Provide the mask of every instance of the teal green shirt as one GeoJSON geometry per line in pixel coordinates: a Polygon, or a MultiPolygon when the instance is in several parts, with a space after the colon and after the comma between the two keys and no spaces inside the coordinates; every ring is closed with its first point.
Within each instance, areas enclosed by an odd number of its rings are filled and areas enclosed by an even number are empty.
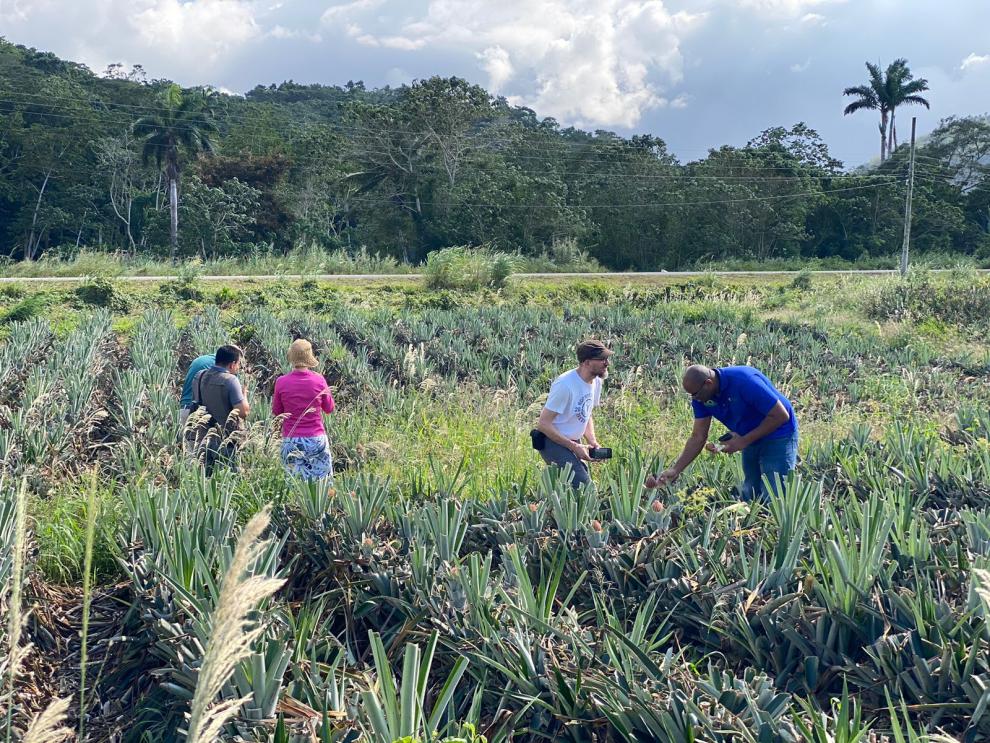
{"type": "Polygon", "coordinates": [[[180,407],[184,409],[188,407],[192,404],[193,398],[192,384],[195,377],[200,371],[209,368],[215,364],[215,354],[209,354],[207,355],[202,355],[193,360],[190,366],[184,381],[180,403],[180,407]]]}

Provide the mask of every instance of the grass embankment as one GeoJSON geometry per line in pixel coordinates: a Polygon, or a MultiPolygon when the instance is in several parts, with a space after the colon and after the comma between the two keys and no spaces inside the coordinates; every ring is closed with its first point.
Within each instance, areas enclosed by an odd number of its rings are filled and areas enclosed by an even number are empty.
{"type": "MultiPolygon", "coordinates": [[[[297,247],[285,253],[261,253],[232,257],[184,260],[179,268],[165,257],[136,256],[83,249],[68,258],[47,255],[36,261],[5,262],[0,272],[3,276],[27,278],[44,277],[91,277],[229,275],[264,275],[373,274],[398,275],[422,272],[427,268],[364,248],[330,251],[314,247],[297,247]]],[[[571,243],[565,243],[540,256],[525,256],[518,254],[503,254],[514,271],[528,273],[593,272],[603,270],[599,263],[571,243]]],[[[478,263],[492,254],[484,247],[451,248],[431,254],[447,261],[461,252],[465,254],[460,263],[478,263]]]]}

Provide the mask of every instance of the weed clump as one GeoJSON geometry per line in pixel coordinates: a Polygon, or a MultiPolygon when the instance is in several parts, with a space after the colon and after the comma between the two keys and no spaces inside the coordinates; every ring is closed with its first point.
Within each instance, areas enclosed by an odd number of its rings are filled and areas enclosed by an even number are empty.
{"type": "Polygon", "coordinates": [[[107,277],[100,276],[89,278],[75,290],[76,296],[84,303],[91,306],[102,307],[118,313],[123,313],[128,311],[130,303],[118,284],[107,277]]]}
{"type": "Polygon", "coordinates": [[[47,305],[47,300],[44,294],[38,293],[26,297],[5,311],[0,317],[0,324],[8,324],[18,322],[23,322],[39,316],[43,313],[47,305]]]}
{"type": "Polygon", "coordinates": [[[183,300],[202,300],[205,295],[200,278],[203,273],[203,264],[197,260],[182,264],[177,270],[175,279],[162,285],[160,290],[163,295],[170,296],[183,300]]]}
{"type": "Polygon", "coordinates": [[[790,285],[791,288],[800,291],[806,291],[811,289],[812,285],[812,276],[809,270],[802,270],[795,276],[790,285]]]}
{"type": "Polygon", "coordinates": [[[483,288],[501,289],[505,287],[510,277],[516,270],[516,260],[513,256],[493,251],[486,247],[477,247],[457,246],[436,251],[430,254],[424,266],[426,285],[429,289],[443,289],[473,291],[483,288]]]}
{"type": "Polygon", "coordinates": [[[936,278],[930,271],[912,271],[906,279],[893,279],[878,286],[866,295],[864,303],[864,312],[871,319],[883,321],[903,321],[915,323],[939,323],[964,328],[984,326],[990,313],[990,280],[964,273],[954,273],[943,279],[936,278]]]}
{"type": "Polygon", "coordinates": [[[21,299],[26,293],[23,287],[17,284],[7,284],[0,287],[0,298],[9,299],[21,299]]]}

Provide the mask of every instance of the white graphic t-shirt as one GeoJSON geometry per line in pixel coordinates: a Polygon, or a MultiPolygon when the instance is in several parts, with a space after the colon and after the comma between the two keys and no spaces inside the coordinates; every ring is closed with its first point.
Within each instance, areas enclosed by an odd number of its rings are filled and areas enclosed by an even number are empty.
{"type": "Polygon", "coordinates": [[[556,378],[552,384],[545,407],[558,414],[554,421],[554,426],[564,436],[573,440],[579,440],[584,434],[588,420],[591,416],[593,408],[600,403],[602,380],[596,376],[591,383],[585,382],[574,368],[556,378]]]}

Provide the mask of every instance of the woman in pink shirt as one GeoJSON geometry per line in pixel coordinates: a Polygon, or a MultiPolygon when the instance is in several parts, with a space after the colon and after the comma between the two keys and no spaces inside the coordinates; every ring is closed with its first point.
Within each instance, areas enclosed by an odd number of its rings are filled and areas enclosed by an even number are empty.
{"type": "Polygon", "coordinates": [[[332,477],[332,459],[321,412],[332,413],[335,408],[334,400],[324,377],[314,370],[318,365],[310,342],[304,339],[297,339],[289,346],[288,359],[294,370],[279,377],[276,381],[272,401],[272,413],[276,416],[283,416],[281,458],[287,472],[308,480],[332,477]]]}

